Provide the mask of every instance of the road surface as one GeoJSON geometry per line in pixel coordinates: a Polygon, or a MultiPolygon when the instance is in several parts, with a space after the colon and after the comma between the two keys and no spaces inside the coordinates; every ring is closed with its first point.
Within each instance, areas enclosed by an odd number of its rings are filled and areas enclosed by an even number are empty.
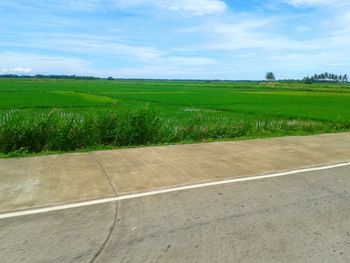
{"type": "Polygon", "coordinates": [[[78,202],[109,197],[136,192],[140,192],[176,186],[234,178],[238,178],[323,165],[350,161],[350,133],[339,133],[310,136],[298,136],[241,141],[155,147],[151,147],[97,152],[42,156],[26,158],[8,159],[0,159],[0,213],[16,210],[78,202]]]}
{"type": "Polygon", "coordinates": [[[114,262],[146,263],[165,262],[237,262],[241,263],[256,262],[350,262],[350,165],[336,168],[213,186],[161,194],[120,201],[44,213],[0,219],[0,258],[2,263],[26,262],[30,263],[47,262],[114,262]]]}

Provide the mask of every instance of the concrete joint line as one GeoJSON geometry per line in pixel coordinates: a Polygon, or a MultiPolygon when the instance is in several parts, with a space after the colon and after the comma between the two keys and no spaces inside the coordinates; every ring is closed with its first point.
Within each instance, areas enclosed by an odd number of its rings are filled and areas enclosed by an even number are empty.
{"type": "Polygon", "coordinates": [[[37,208],[26,210],[12,212],[0,214],[0,219],[16,217],[43,213],[81,207],[94,205],[125,200],[138,198],[173,192],[181,191],[206,187],[220,185],[242,182],[248,181],[259,180],[290,175],[308,172],[326,170],[350,165],[350,161],[347,162],[335,164],[301,169],[284,172],[275,173],[256,176],[246,177],[216,181],[189,185],[179,186],[157,190],[132,194],[128,194],[106,198],[99,199],[88,201],[79,202],[70,204],[49,207],[41,208],[37,208]]]}

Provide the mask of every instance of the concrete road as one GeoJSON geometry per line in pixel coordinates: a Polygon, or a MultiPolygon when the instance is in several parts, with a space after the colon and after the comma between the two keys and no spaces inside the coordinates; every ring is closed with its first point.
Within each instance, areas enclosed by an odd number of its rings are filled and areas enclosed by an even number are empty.
{"type": "Polygon", "coordinates": [[[0,159],[0,213],[21,209],[56,205],[109,197],[117,195],[188,184],[271,173],[307,167],[350,161],[350,133],[339,133],[311,136],[298,136],[229,142],[221,142],[201,144],[141,148],[85,153],[57,155],[12,159],[0,159]]]}
{"type": "Polygon", "coordinates": [[[350,262],[350,166],[344,166],[339,168],[229,184],[213,186],[91,206],[0,220],[0,263],[26,262],[32,263],[45,262],[128,262],[133,263],[178,262],[260,262],[350,262]]]}

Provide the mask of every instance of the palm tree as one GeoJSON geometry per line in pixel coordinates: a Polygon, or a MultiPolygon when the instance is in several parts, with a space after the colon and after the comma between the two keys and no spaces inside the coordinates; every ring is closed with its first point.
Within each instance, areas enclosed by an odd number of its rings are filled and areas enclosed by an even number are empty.
{"type": "Polygon", "coordinates": [[[342,82],[347,83],[348,82],[348,78],[347,74],[344,74],[343,79],[342,77],[342,82]]]}
{"type": "Polygon", "coordinates": [[[329,74],[330,73],[326,72],[322,75],[324,75],[324,79],[326,80],[329,79],[329,74]]]}

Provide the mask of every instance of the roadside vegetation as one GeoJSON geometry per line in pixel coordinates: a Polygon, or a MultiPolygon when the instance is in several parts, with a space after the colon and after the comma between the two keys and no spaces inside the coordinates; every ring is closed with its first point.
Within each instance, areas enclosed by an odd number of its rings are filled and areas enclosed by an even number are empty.
{"type": "Polygon", "coordinates": [[[181,143],[275,136],[309,134],[344,131],[350,130],[350,86],[346,84],[337,84],[321,83],[310,86],[299,83],[286,83],[226,82],[184,81],[141,81],[41,79],[29,79],[0,79],[0,152],[6,155],[35,153],[53,151],[72,151],[84,149],[102,149],[106,148],[181,143]]]}

